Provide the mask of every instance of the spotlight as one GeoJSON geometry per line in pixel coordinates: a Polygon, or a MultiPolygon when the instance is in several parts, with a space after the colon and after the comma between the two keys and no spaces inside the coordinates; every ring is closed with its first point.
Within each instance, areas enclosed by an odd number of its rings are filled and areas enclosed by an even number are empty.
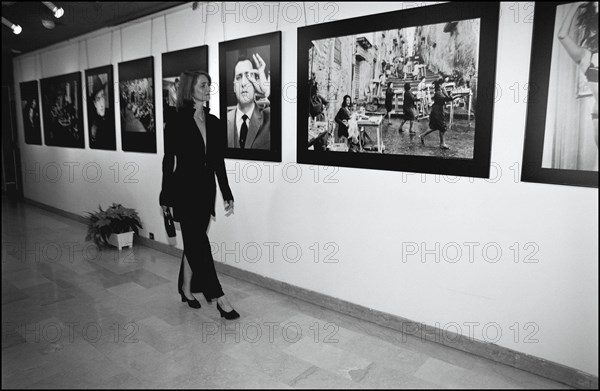
{"type": "Polygon", "coordinates": [[[47,29],[51,29],[55,28],[55,24],[52,20],[46,19],[42,19],[42,25],[47,29]]]}
{"type": "Polygon", "coordinates": [[[41,2],[45,5],[54,13],[55,18],[57,18],[57,19],[63,16],[64,14],[64,10],[62,7],[58,7],[51,2],[41,2]]]}
{"type": "Polygon", "coordinates": [[[2,17],[2,23],[6,26],[10,28],[13,32],[13,33],[17,35],[21,33],[22,31],[22,30],[21,26],[14,24],[8,20],[4,17],[2,17]]]}

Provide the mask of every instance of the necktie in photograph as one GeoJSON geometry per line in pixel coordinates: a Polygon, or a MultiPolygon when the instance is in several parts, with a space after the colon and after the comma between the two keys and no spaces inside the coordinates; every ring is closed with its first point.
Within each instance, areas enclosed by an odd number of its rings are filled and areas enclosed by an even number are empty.
{"type": "Polygon", "coordinates": [[[245,143],[248,131],[248,127],[246,123],[246,121],[248,118],[248,116],[244,114],[242,117],[243,121],[243,123],[241,127],[241,132],[239,141],[241,149],[244,149],[245,145],[245,143]]]}

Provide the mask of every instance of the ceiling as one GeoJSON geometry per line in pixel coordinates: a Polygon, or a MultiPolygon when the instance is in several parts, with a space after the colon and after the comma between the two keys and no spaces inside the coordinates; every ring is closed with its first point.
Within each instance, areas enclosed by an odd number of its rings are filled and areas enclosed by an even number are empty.
{"type": "Polygon", "coordinates": [[[22,1],[2,1],[2,15],[12,23],[20,25],[23,29],[22,34],[16,35],[7,27],[2,24],[2,54],[3,60],[10,59],[15,56],[42,48],[104,28],[121,24],[141,17],[159,12],[186,3],[183,2],[53,2],[56,6],[64,8],[65,14],[59,19],[54,18],[53,14],[42,2],[22,1]],[[51,29],[45,28],[42,23],[43,18],[55,23],[55,27],[51,29]]]}

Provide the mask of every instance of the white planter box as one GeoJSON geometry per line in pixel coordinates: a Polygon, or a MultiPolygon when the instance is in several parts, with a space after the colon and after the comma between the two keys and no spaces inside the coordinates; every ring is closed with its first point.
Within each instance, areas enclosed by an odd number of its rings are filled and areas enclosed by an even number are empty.
{"type": "Polygon", "coordinates": [[[108,242],[119,249],[120,252],[123,247],[132,247],[134,231],[118,234],[111,234],[108,239],[108,242]]]}

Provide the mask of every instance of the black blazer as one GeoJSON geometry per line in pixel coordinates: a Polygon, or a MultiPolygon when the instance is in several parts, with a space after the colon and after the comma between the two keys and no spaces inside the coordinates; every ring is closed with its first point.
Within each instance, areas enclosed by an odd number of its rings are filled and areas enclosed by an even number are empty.
{"type": "Polygon", "coordinates": [[[159,198],[160,204],[174,207],[174,219],[179,222],[184,214],[191,214],[196,216],[196,212],[208,212],[214,216],[215,212],[216,184],[215,179],[216,175],[224,200],[233,200],[233,196],[229,185],[224,162],[224,150],[226,146],[226,134],[220,120],[205,108],[207,148],[205,154],[205,145],[199,129],[194,120],[194,108],[184,108],[174,114],[165,128],[162,189],[159,198]]]}

